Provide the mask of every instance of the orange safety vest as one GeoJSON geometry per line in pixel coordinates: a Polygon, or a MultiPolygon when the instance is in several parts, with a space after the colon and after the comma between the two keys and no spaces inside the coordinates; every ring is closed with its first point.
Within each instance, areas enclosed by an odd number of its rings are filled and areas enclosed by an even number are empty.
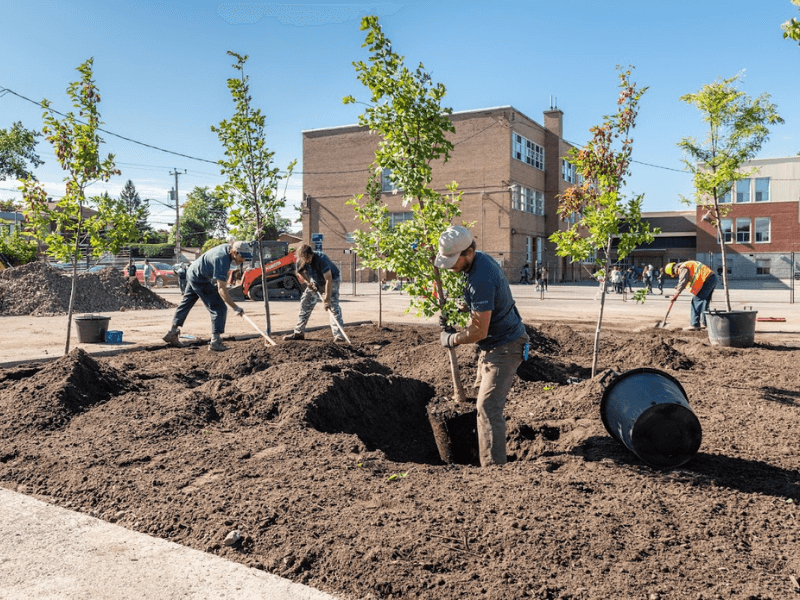
{"type": "Polygon", "coordinates": [[[707,266],[697,261],[687,261],[681,264],[681,268],[688,268],[690,275],[690,291],[693,295],[697,295],[702,288],[707,279],[712,273],[711,269],[707,266]]]}

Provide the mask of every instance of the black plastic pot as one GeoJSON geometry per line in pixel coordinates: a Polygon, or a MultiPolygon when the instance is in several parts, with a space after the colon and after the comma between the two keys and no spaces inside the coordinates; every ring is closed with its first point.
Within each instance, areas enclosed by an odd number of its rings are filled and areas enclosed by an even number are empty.
{"type": "Polygon", "coordinates": [[[87,315],[83,315],[74,317],[79,343],[104,343],[110,317],[99,315],[87,315]]]}
{"type": "Polygon", "coordinates": [[[698,452],[702,439],[702,430],[698,419],[690,406],[685,392],[679,381],[670,375],[652,368],[641,368],[625,372],[615,378],[607,387],[602,398],[600,408],[602,422],[610,435],[625,446],[644,462],[654,467],[677,467],[691,459],[698,452]]]}
{"type": "Polygon", "coordinates": [[[705,313],[709,340],[712,345],[743,348],[752,347],[754,343],[757,311],[721,311],[713,310],[705,313]]]}

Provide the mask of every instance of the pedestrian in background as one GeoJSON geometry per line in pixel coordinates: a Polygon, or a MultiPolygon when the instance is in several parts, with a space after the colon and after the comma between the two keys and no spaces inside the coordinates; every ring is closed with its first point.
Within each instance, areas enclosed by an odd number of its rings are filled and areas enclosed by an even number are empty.
{"type": "Polygon", "coordinates": [[[153,273],[153,270],[149,262],[149,259],[145,259],[143,269],[143,278],[146,289],[151,289],[151,284],[150,279],[153,273]]]}
{"type": "Polygon", "coordinates": [[[529,267],[528,263],[525,263],[520,272],[520,279],[519,284],[530,284],[530,278],[529,267]]]}
{"type": "Polygon", "coordinates": [[[134,262],[131,258],[127,267],[127,274],[129,278],[131,278],[136,276],[136,272],[137,270],[134,262]]]}

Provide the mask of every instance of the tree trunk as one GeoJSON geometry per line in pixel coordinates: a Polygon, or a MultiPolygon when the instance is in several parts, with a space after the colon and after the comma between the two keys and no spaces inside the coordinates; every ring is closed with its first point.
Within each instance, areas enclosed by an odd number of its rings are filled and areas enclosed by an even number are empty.
{"type": "Polygon", "coordinates": [[[726,307],[728,312],[732,311],[730,300],[729,285],[727,275],[727,268],[726,247],[724,238],[724,234],[721,228],[721,218],[718,200],[715,196],[714,201],[714,216],[717,232],[719,237],[721,253],[723,287],[725,294],[726,307]]]}
{"type": "Polygon", "coordinates": [[[75,245],[73,255],[73,267],[71,291],[68,309],[68,316],[65,350],[64,354],[68,356],[70,349],[70,342],[73,307],[76,289],[77,279],[77,266],[82,220],[82,203],[79,203],[79,210],[78,225],[75,232],[75,245]]]}
{"type": "Polygon", "coordinates": [[[593,354],[591,376],[593,379],[597,372],[597,367],[599,351],[599,343],[607,286],[608,288],[610,269],[610,256],[611,252],[612,238],[609,237],[605,253],[604,278],[603,286],[601,292],[600,307],[594,340],[593,354]]]}
{"type": "Polygon", "coordinates": [[[257,246],[258,258],[262,276],[262,284],[263,298],[266,321],[266,335],[271,336],[271,319],[268,295],[268,285],[264,260],[262,250],[262,240],[263,234],[260,211],[258,205],[257,197],[254,202],[256,216],[257,246]]]}
{"type": "Polygon", "coordinates": [[[379,328],[382,328],[382,286],[381,269],[382,268],[378,267],[378,281],[379,285],[378,294],[378,324],[379,328]]]}
{"type": "MultiPolygon", "coordinates": [[[[454,398],[456,402],[462,402],[466,401],[466,394],[460,376],[460,372],[456,354],[455,348],[448,348],[448,353],[454,387],[454,398]]],[[[434,279],[440,312],[443,310],[445,301],[444,296],[439,269],[434,266],[434,279]]]]}

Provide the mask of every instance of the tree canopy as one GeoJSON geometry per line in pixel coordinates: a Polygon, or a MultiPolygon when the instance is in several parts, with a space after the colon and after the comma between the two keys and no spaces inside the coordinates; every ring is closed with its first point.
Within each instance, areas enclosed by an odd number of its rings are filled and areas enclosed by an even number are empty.
{"type": "Polygon", "coordinates": [[[39,132],[26,129],[21,122],[16,122],[8,129],[0,129],[0,181],[10,177],[16,179],[23,180],[29,178],[35,178],[32,170],[44,163],[35,152],[37,142],[36,138],[40,136],[39,132]]]}

